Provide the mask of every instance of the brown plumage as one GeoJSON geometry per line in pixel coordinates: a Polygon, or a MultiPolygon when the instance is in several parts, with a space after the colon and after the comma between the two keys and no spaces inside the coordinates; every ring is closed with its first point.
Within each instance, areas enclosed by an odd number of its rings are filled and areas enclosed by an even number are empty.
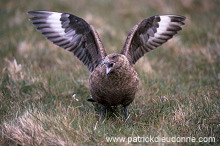
{"type": "Polygon", "coordinates": [[[100,103],[105,106],[116,106],[120,104],[124,106],[125,107],[129,105],[133,100],[137,91],[138,83],[138,77],[136,72],[130,63],[124,55],[120,54],[111,54],[107,56],[106,56],[102,64],[97,67],[91,74],[89,79],[91,95],[94,100],[99,102],[100,103]]]}
{"type": "Polygon", "coordinates": [[[147,18],[140,22],[139,24],[135,25],[129,34],[123,47],[120,54],[115,53],[107,55],[97,33],[93,27],[84,20],[71,14],[46,11],[32,11],[27,13],[33,16],[30,20],[44,36],[55,44],[71,52],[88,67],[90,73],[89,83],[90,87],[91,97],[88,101],[96,102],[103,107],[101,118],[102,117],[103,119],[106,107],[122,105],[127,119],[128,115],[127,106],[134,100],[138,87],[138,76],[132,65],[139,61],[137,60],[146,53],[160,46],[174,36],[181,28],[184,24],[185,17],[177,15],[158,15],[147,18]]]}

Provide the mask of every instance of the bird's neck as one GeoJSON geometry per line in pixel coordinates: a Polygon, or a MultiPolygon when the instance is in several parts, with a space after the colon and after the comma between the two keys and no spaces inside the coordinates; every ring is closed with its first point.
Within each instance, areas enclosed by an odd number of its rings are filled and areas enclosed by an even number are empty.
{"type": "Polygon", "coordinates": [[[121,80],[126,79],[130,79],[128,78],[132,77],[132,75],[134,71],[133,67],[132,66],[128,66],[126,65],[124,66],[119,67],[121,68],[116,68],[114,71],[107,75],[107,78],[112,79],[119,79],[121,80]]]}

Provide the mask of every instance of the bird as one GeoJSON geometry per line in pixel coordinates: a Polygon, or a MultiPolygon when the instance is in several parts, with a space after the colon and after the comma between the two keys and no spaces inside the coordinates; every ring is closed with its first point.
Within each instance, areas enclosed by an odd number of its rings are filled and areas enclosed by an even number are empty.
{"type": "Polygon", "coordinates": [[[49,11],[29,11],[28,14],[33,16],[29,19],[39,32],[54,44],[70,52],[80,60],[88,69],[90,73],[89,82],[89,87],[91,96],[88,101],[96,103],[101,106],[101,112],[100,119],[104,119],[107,108],[122,105],[126,120],[129,118],[128,107],[133,101],[138,90],[139,78],[137,73],[134,68],[134,64],[143,56],[148,52],[157,48],[169,40],[183,28],[186,17],[179,15],[156,15],[144,19],[134,26],[128,35],[120,53],[115,53],[107,54],[99,36],[94,27],[83,19],[70,13],[64,13],[49,11]]]}

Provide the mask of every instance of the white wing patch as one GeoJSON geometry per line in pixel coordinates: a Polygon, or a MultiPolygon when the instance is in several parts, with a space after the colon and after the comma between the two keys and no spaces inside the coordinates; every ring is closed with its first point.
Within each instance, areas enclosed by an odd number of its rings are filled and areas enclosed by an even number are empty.
{"type": "Polygon", "coordinates": [[[159,28],[157,28],[157,33],[156,31],[155,35],[160,34],[166,31],[169,26],[170,22],[171,22],[171,18],[167,16],[160,16],[161,21],[157,23],[159,23],[159,28]]]}
{"type": "MultiPolygon", "coordinates": [[[[159,43],[163,43],[166,42],[169,38],[170,40],[171,36],[170,37],[163,34],[165,33],[169,34],[170,33],[175,33],[171,35],[173,35],[177,33],[177,30],[176,32],[167,30],[172,26],[170,25],[176,26],[174,25],[179,26],[181,25],[179,24],[171,21],[171,17],[174,15],[163,15],[161,16],[160,17],[160,21],[158,22],[159,26],[157,29],[157,32],[153,34],[155,35],[153,36],[149,36],[149,38],[148,42],[151,42],[151,46],[153,43],[156,47],[162,45],[159,43]],[[162,40],[158,38],[163,38],[162,40]],[[158,42],[155,42],[156,41],[158,42]]],[[[148,50],[150,50],[149,47],[148,50]]]]}
{"type": "Polygon", "coordinates": [[[63,27],[62,29],[61,20],[60,22],[61,14],[63,13],[53,13],[48,17],[47,18],[46,23],[50,24],[51,29],[56,32],[61,36],[63,36],[67,33],[65,33],[65,29],[63,27]]]}

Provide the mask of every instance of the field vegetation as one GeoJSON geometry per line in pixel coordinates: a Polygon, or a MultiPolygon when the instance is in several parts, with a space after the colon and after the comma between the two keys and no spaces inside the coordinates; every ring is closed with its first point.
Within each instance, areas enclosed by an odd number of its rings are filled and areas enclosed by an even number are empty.
{"type": "MultiPolygon", "coordinates": [[[[220,0],[178,0],[174,1],[168,0],[156,0],[152,1],[140,0],[135,1],[115,0],[40,0],[36,1],[26,0],[0,0],[0,16],[1,20],[0,31],[0,145],[67,145],[90,144],[127,144],[127,142],[107,142],[105,138],[110,136],[119,137],[196,137],[215,137],[215,142],[197,143],[209,145],[220,143],[220,16],[220,0]],[[47,10],[72,13],[86,20],[96,28],[108,53],[120,52],[127,35],[133,26],[146,17],[159,14],[178,14],[187,17],[186,24],[182,31],[166,44],[145,55],[135,66],[140,78],[140,84],[139,91],[134,102],[129,107],[131,120],[135,126],[126,124],[120,109],[107,117],[103,123],[98,122],[99,113],[94,110],[94,105],[86,101],[90,95],[88,85],[89,74],[86,67],[70,53],[54,45],[43,37],[37,32],[29,21],[26,12],[32,10],[47,10]]],[[[185,144],[183,143],[167,143],[171,144],[185,144]]]]}

